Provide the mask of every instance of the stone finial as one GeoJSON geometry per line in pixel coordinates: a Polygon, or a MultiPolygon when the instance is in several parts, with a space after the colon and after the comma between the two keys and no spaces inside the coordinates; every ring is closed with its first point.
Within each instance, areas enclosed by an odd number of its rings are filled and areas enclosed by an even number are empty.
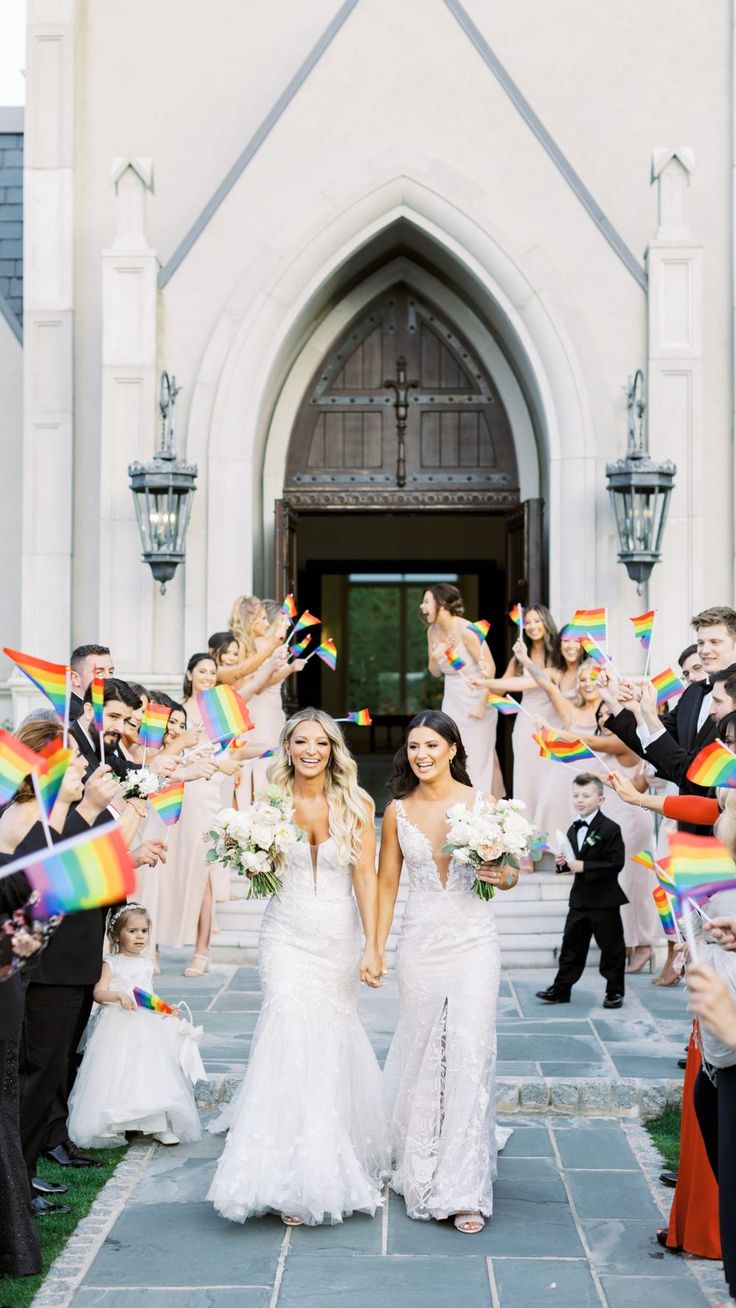
{"type": "Polygon", "coordinates": [[[695,166],[693,149],[687,148],[673,149],[659,148],[652,151],[652,184],[658,183],[658,214],[657,239],[670,240],[692,239],[688,211],[690,178],[695,166]]]}
{"type": "Polygon", "coordinates": [[[152,161],[147,158],[116,158],[113,162],[111,177],[116,197],[116,229],[112,248],[134,250],[150,248],[145,233],[145,193],[149,190],[153,193],[153,174],[152,161]]]}

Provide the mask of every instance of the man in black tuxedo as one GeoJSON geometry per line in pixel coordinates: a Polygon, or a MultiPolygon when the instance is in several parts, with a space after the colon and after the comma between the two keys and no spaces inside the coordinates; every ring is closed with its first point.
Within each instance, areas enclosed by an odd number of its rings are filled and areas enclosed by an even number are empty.
{"type": "MultiPolygon", "coordinates": [[[[130,766],[119,748],[120,741],[126,721],[132,713],[142,707],[142,700],[124,681],[110,677],[104,681],[103,717],[103,730],[105,761],[120,779],[124,779],[130,766]]],[[[88,763],[88,774],[96,769],[101,763],[99,734],[95,724],[92,703],[91,683],[85,692],[82,715],[72,725],[70,732],[88,763]]]]}
{"type": "Polygon", "coordinates": [[[537,997],[549,1003],[569,1003],[572,988],[583,974],[592,936],[601,950],[599,969],[607,984],[603,1008],[621,1008],[624,997],[625,947],[620,907],[628,901],[617,880],[625,862],[625,848],[620,826],[600,812],[604,792],[601,778],[585,772],[574,778],[572,790],[573,805],[579,816],[566,833],[575,857],[571,862],[561,853],[557,858],[558,870],[572,872],[574,876],[556,976],[550,988],[537,992],[537,997]]]}
{"type": "Polygon", "coordinates": [[[85,693],[94,678],[106,678],[114,676],[113,662],[109,648],[98,644],[79,645],[72,653],[70,661],[71,673],[70,722],[75,722],[82,714],[85,693]]]}

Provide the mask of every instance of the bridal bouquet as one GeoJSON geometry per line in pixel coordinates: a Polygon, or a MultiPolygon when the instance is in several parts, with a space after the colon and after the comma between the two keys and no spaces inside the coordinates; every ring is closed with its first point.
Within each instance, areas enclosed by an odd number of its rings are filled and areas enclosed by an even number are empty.
{"type": "Polygon", "coordinates": [[[126,800],[134,798],[146,799],[153,793],[159,789],[160,779],[152,770],[144,768],[132,769],[121,783],[121,797],[126,800]]]}
{"type": "Polygon", "coordinates": [[[235,870],[237,875],[249,878],[247,898],[261,898],[280,893],[281,885],[277,870],[283,855],[290,846],[305,838],[304,833],[296,824],[291,799],[276,787],[271,786],[245,810],[224,809],[219,812],[211,830],[203,837],[210,847],[205,858],[208,863],[219,861],[235,870]]]}
{"type": "MultiPolygon", "coordinates": [[[[448,839],[443,851],[461,863],[477,868],[483,865],[498,865],[507,864],[518,869],[522,858],[529,857],[535,862],[541,857],[543,841],[536,829],[523,815],[525,805],[522,801],[501,799],[497,801],[481,800],[470,811],[461,802],[450,808],[446,814],[449,825],[448,839]]],[[[494,888],[489,883],[476,879],[473,888],[475,894],[485,901],[494,897],[494,888]]]]}

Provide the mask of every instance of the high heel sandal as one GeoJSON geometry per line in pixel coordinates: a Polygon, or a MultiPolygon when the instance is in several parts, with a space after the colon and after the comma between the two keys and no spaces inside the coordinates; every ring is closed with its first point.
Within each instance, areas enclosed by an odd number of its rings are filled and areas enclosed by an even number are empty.
{"type": "Polygon", "coordinates": [[[626,970],[629,975],[637,974],[643,971],[645,967],[649,964],[651,970],[653,955],[651,947],[642,947],[642,953],[643,957],[637,963],[636,959],[637,949],[633,950],[632,960],[630,965],[626,970]]]}
{"type": "Polygon", "coordinates": [[[466,1234],[479,1234],[483,1229],[485,1225],[485,1220],[481,1214],[476,1212],[462,1212],[454,1215],[454,1226],[460,1232],[466,1234]]]}
{"type": "Polygon", "coordinates": [[[209,956],[195,952],[191,964],[184,970],[183,975],[186,977],[196,977],[201,976],[209,971],[209,956]],[[195,960],[201,960],[205,966],[195,966],[195,960]]]}
{"type": "Polygon", "coordinates": [[[295,1215],[281,1214],[281,1219],[283,1224],[288,1227],[294,1227],[304,1225],[304,1219],[295,1215]]]}

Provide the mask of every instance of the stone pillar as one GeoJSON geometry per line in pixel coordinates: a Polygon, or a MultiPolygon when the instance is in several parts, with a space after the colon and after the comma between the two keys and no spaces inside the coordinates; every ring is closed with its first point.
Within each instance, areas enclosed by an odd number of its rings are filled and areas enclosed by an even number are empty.
{"type": "Polygon", "coordinates": [[[27,27],[24,204],[24,376],[21,643],[28,652],[53,660],[66,661],[70,651],[73,446],[74,184],[75,0],[28,0],[27,27]]]}
{"type": "Polygon", "coordinates": [[[157,445],[157,382],[156,329],[158,260],[145,235],[145,198],[153,183],[150,159],[115,159],[111,177],[116,196],[116,230],[110,247],[102,253],[102,370],[100,442],[99,629],[109,643],[119,672],[142,674],[153,667],[154,586],[150,571],[140,560],[141,547],[127,470],[133,459],[150,460],[157,445]]]}
{"type": "Polygon", "coordinates": [[[658,193],[658,227],[647,253],[649,280],[648,325],[648,424],[650,452],[655,459],[671,458],[677,466],[677,476],[664,536],[663,558],[651,575],[650,602],[658,611],[652,668],[679,652],[688,634],[690,616],[706,603],[723,602],[708,592],[704,553],[703,440],[703,250],[690,229],[688,209],[690,179],[695,165],[692,149],[656,149],[652,158],[652,181],[658,193]]]}

